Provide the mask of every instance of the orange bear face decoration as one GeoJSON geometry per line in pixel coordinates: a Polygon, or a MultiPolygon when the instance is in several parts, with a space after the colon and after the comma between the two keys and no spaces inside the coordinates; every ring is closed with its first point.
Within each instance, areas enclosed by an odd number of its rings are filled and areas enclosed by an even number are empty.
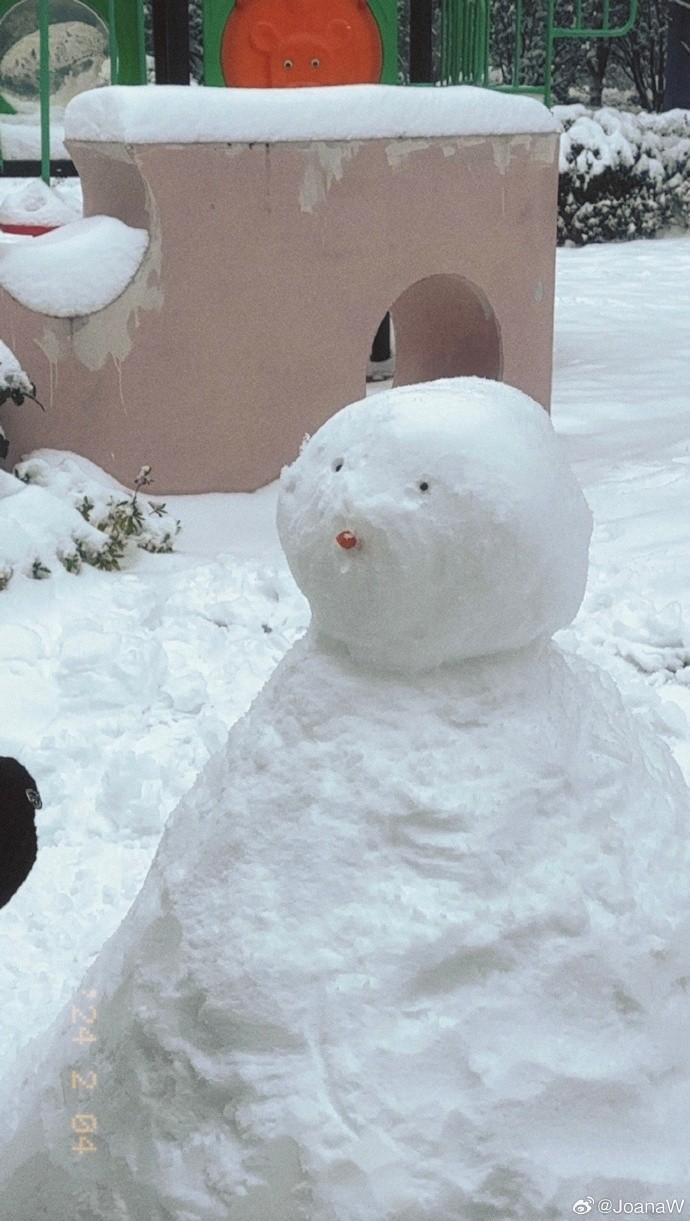
{"type": "Polygon", "coordinates": [[[249,38],[253,46],[268,57],[268,83],[270,87],[288,87],[318,85],[330,85],[342,83],[342,55],[339,62],[339,53],[344,52],[352,37],[352,27],[343,20],[333,20],[326,28],[321,36],[314,33],[281,34],[274,25],[267,22],[259,22],[249,38]]]}
{"type": "Polygon", "coordinates": [[[296,87],[379,82],[381,73],[382,49],[378,26],[366,0],[238,0],[224,31],[221,54],[223,74],[226,85],[240,87],[296,87]]]}

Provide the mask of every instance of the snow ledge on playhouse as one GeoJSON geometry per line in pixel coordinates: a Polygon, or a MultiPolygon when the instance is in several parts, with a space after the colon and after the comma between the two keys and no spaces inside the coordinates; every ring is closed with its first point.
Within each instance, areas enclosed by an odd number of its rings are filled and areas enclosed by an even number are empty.
{"type": "Polygon", "coordinates": [[[62,226],[36,239],[29,238],[10,244],[0,260],[0,286],[28,309],[55,317],[73,317],[91,315],[117,299],[131,282],[142,263],[150,240],[146,230],[128,226],[118,219],[110,216],[91,216],[62,226]],[[98,276],[94,275],[94,266],[98,266],[98,276]]]}
{"type": "Polygon", "coordinates": [[[309,140],[397,139],[451,136],[548,134],[560,131],[560,125],[547,108],[537,99],[469,86],[454,86],[414,90],[394,85],[369,84],[297,89],[219,89],[211,87],[161,86],[111,86],[83,92],[71,101],[65,111],[65,139],[88,141],[119,141],[138,144],[172,143],[177,144],[239,142],[290,142],[309,140]]]}

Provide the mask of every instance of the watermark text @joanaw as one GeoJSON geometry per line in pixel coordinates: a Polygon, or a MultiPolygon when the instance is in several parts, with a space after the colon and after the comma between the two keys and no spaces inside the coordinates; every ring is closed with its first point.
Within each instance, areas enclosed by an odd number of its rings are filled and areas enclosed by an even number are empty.
{"type": "Polygon", "coordinates": [[[630,1215],[665,1215],[682,1214],[684,1210],[685,1199],[668,1199],[653,1201],[628,1201],[621,1199],[615,1199],[603,1198],[597,1201],[591,1196],[586,1196],[577,1200],[571,1209],[574,1214],[583,1216],[593,1213],[613,1216],[630,1215]]]}

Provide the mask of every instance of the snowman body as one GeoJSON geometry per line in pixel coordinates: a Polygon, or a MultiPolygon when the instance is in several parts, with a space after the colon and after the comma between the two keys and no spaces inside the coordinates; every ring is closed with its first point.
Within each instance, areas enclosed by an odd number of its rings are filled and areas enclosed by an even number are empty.
{"type": "MultiPolygon", "coordinates": [[[[380,395],[375,405],[355,404],[325,425],[283,476],[278,521],[289,562],[312,607],[312,626],[287,656],[170,820],[142,893],[84,981],[101,998],[97,1049],[103,1153],[88,1179],[73,1169],[59,1139],[63,1101],[37,1078],[22,1079],[23,1107],[0,1154],[2,1214],[26,1221],[49,1203],[56,1221],[76,1216],[239,1221],[453,1221],[562,1216],[581,1198],[661,1199],[688,1179],[683,1120],[690,1094],[687,1067],[687,789],[667,749],[630,720],[609,678],[558,649],[549,636],[575,615],[584,587],[591,518],[544,413],[518,392],[471,378],[380,395]]],[[[60,1030],[53,1044],[52,1081],[64,1054],[60,1030]]]]}
{"type": "MultiPolygon", "coordinates": [[[[682,1133],[677,1088],[686,1054],[680,1042],[687,962],[675,898],[687,891],[687,794],[667,752],[630,725],[611,681],[548,643],[415,675],[366,676],[338,645],[329,650],[311,634],[286,657],[234,737],[221,808],[211,818],[200,854],[188,836],[166,848],[170,909],[189,930],[191,908],[204,913],[183,956],[211,1020],[232,1049],[225,1063],[242,1082],[238,1115],[265,1184],[289,1146],[295,1154],[291,1191],[309,1219],[445,1218],[496,1215],[538,1217],[578,1200],[585,1186],[625,1198],[639,1182],[657,1192],[688,1170],[682,1145],[663,1150],[670,1132],[682,1133]]],[[[196,804],[201,818],[218,786],[217,773],[196,804]]]]}

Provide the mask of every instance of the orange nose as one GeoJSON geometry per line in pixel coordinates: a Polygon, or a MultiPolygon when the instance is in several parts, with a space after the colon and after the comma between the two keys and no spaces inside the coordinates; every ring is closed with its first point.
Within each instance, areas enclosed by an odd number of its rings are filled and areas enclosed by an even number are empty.
{"type": "Polygon", "coordinates": [[[352,549],[358,546],[358,539],[351,531],[346,530],[339,533],[336,537],[336,541],[340,547],[347,550],[352,549]]]}

